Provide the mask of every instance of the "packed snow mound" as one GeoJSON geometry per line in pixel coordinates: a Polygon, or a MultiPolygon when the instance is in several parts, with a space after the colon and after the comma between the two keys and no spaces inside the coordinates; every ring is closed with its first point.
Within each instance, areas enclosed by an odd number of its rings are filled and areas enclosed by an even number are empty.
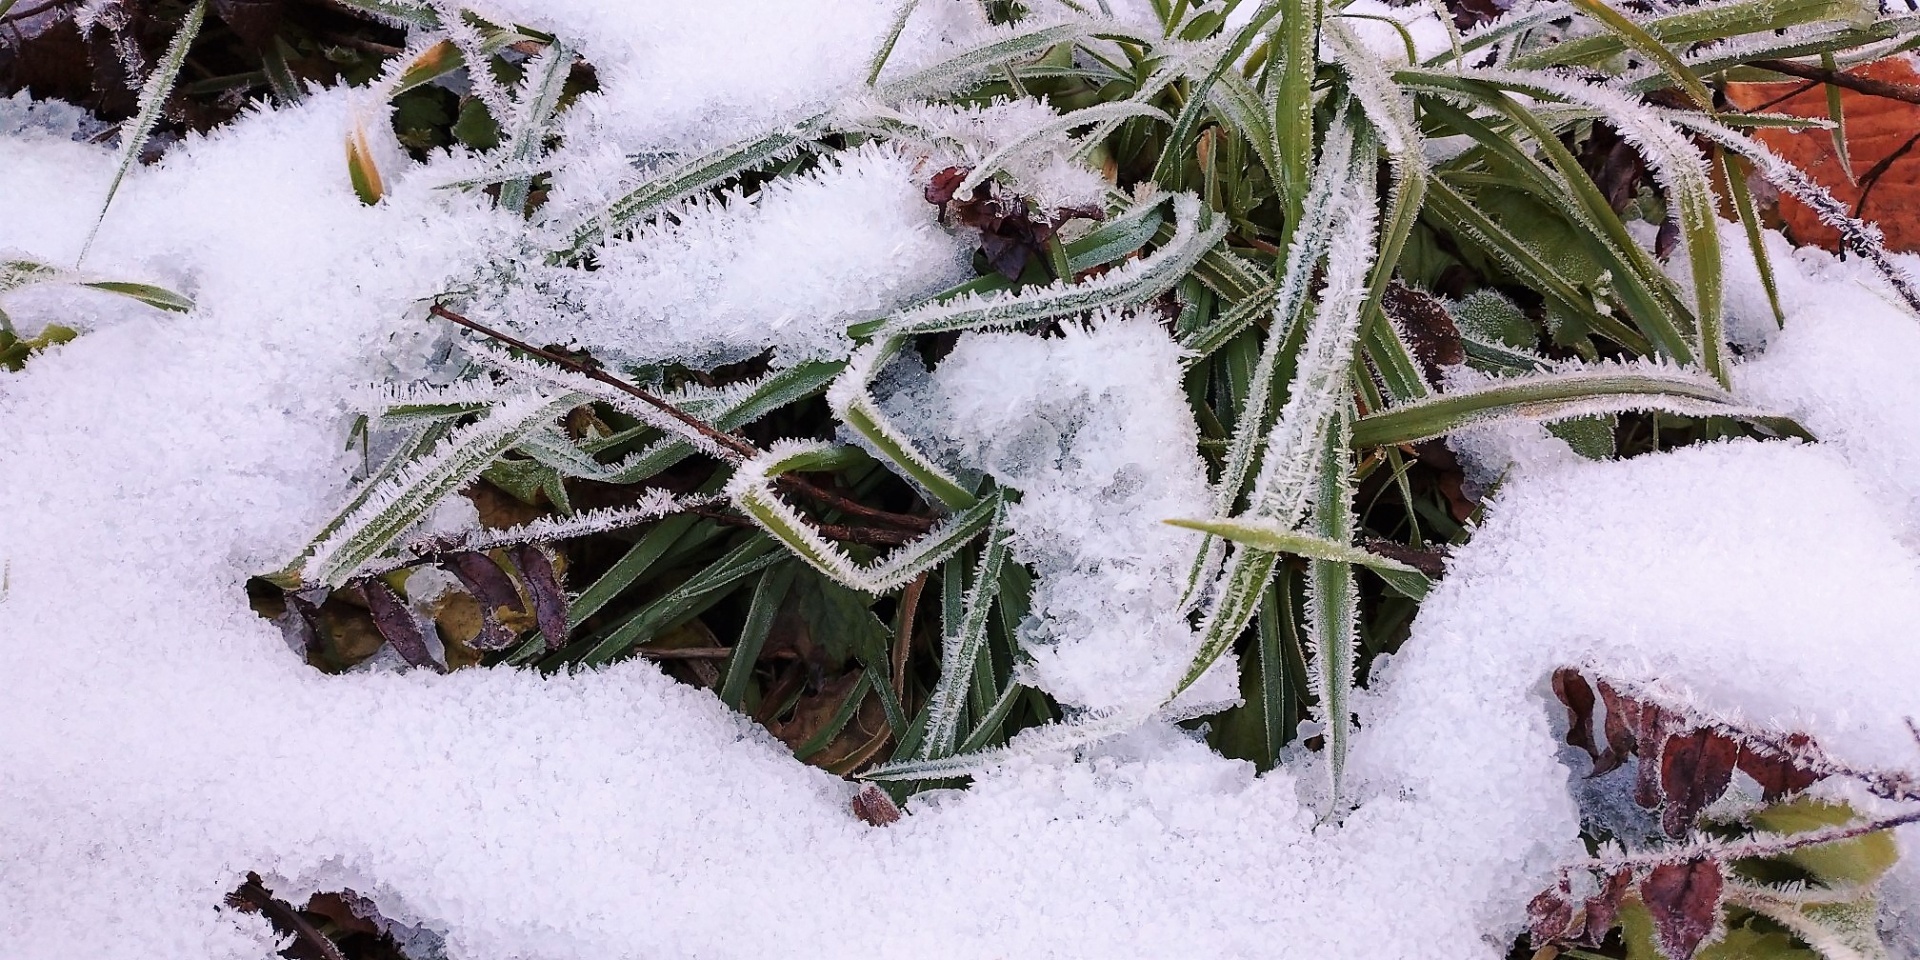
{"type": "MultiPolygon", "coordinates": [[[[848,813],[849,785],[799,763],[754,725],[641,661],[553,678],[512,670],[317,675],[246,604],[244,579],[286,558],[341,499],[355,456],[342,449],[350,405],[369,381],[417,377],[443,346],[420,306],[485,260],[517,251],[522,226],[465,194],[434,189],[433,166],[398,174],[379,207],[360,205],[338,160],[351,113],[346,95],[318,94],[301,107],[258,114],[132,174],[109,216],[89,266],[181,288],[200,304],[185,316],[132,310],[102,323],[94,301],[43,300],[33,310],[90,331],[0,380],[0,488],[9,492],[0,555],[0,958],[266,958],[278,947],[264,921],[220,906],[248,870],[288,898],[343,886],[373,899],[387,916],[439,935],[450,958],[745,957],[768,952],[942,956],[1501,957],[1554,866],[1582,854],[1545,677],[1564,663],[1654,685],[1755,725],[1812,729],[1836,755],[1862,764],[1911,764],[1902,715],[1920,678],[1920,561],[1890,533],[1897,512],[1876,492],[1897,451],[1916,448],[1912,418],[1887,418],[1908,444],[1725,444],[1617,463],[1556,462],[1517,470],[1367,698],[1349,772],[1358,807],[1340,823],[1321,823],[1311,754],[1263,777],[1161,723],[1074,756],[1020,757],[964,790],[919,797],[893,828],[869,829],[848,813]]],[[[1180,538],[1153,514],[1205,503],[1171,343],[1136,319],[1048,341],[974,337],[931,374],[941,391],[1005,437],[946,425],[960,460],[1033,483],[1020,549],[1050,571],[1046,619],[1058,652],[1112,637],[1113,677],[1042,655],[1034,669],[1094,689],[1169,657],[1152,618],[1180,538]],[[1023,407],[986,408],[1005,371],[981,365],[1061,368],[1017,387],[1023,407]],[[1033,457],[995,444],[1077,425],[1033,457]]],[[[34,134],[0,139],[0,197],[0,246],[62,261],[77,252],[112,164],[101,150],[34,134]]],[[[1894,326],[1810,322],[1804,344],[1783,336],[1767,355],[1782,363],[1848,337],[1906,350],[1894,326]]],[[[1852,430],[1837,382],[1807,375],[1795,394],[1852,430]]],[[[605,5],[551,11],[629,38],[644,25],[605,5]]],[[[720,51],[744,25],[676,28],[720,51]]],[[[899,189],[822,176],[819,191],[899,189]]],[[[876,36],[892,5],[855,5],[876,36]]],[[[750,44],[838,42],[816,30],[750,44]]],[[[738,114],[726,101],[683,115],[738,114]]]]}

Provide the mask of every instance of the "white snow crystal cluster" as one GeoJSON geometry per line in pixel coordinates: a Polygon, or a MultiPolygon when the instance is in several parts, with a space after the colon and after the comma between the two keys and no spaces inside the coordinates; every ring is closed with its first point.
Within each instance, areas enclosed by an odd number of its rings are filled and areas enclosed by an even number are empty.
{"type": "MultiPolygon", "coordinates": [[[[1840,268],[1807,271],[1787,329],[1739,371],[1740,387],[1795,405],[1828,444],[1729,443],[1615,463],[1557,462],[1516,473],[1424,608],[1405,647],[1365,702],[1348,772],[1357,809],[1333,824],[1301,798],[1312,755],[1263,776],[1160,723],[1071,757],[1018,758],[962,791],[918,798],[898,825],[871,830],[848,814],[849,785],[800,763],[751,722],[641,661],[553,677],[511,670],[320,675],[298,661],[246,602],[244,580],[293,553],[346,489],[346,413],[369,381],[413,378],[433,357],[422,303],[519,244],[524,226],[466,193],[436,189],[438,163],[394,174],[380,206],[361,205],[342,166],[349,97],[318,91],[299,107],[261,111],[129,175],[88,267],[183,290],[198,306],[184,315],[137,311],[100,324],[92,300],[56,303],[86,333],[0,383],[0,958],[265,959],[279,947],[264,920],[221,905],[250,870],[285,898],[349,888],[458,958],[728,957],[868,953],[879,956],[1501,958],[1555,865],[1583,855],[1544,678],[1564,663],[1654,686],[1765,728],[1807,729],[1852,763],[1913,766],[1916,754],[1902,719],[1920,682],[1920,558],[1896,537],[1920,439],[1913,374],[1872,366],[1873,403],[1832,364],[1914,355],[1914,334],[1840,268]]],[[[916,425],[936,444],[1028,493],[1014,514],[1021,558],[1040,570],[1033,675],[1069,701],[1089,705],[1135,698],[1191,638],[1170,614],[1192,537],[1158,521],[1203,512],[1208,501],[1174,347],[1148,318],[1112,317],[1048,340],[999,333],[965,338],[926,379],[916,425]]],[[[602,70],[605,104],[568,125],[580,156],[725,138],[857,80],[895,5],[877,0],[647,4],[501,2],[499,12],[577,36],[602,70]]],[[[872,238],[840,225],[846,257],[820,255],[812,306],[872,308],[951,267],[950,250],[907,215],[901,160],[872,151],[753,205],[705,207],[687,229],[776,241],[779,207],[864,210],[872,238]],[[893,272],[888,294],[857,281],[859,256],[890,262],[926,250],[925,277],[893,272]]],[[[17,131],[0,136],[0,247],[70,263],[112,172],[105,149],[17,131]]],[[[743,252],[707,262],[724,310],[683,292],[687,343],[779,338],[773,319],[799,306],[754,274],[774,263],[743,252]]],[[[633,241],[634,284],[654,257],[691,257],[668,230],[633,241]]]]}
{"type": "MultiPolygon", "coordinates": [[[[896,394],[888,406],[941,453],[1023,494],[1008,513],[1015,532],[1014,556],[1037,574],[1031,623],[1023,634],[1031,681],[1066,704],[1098,710],[1156,707],[1174,688],[1199,642],[1180,608],[1182,585],[1202,537],[1160,521],[1207,516],[1210,508],[1204,465],[1197,454],[1197,429],[1180,389],[1179,348],[1152,317],[1115,314],[1086,327],[1070,325],[1055,339],[996,332],[966,336],[937,367],[926,386],[896,394]]],[[[1235,699],[1232,664],[1216,673],[1226,688],[1210,692],[1217,699],[1235,699]]]]}
{"type": "Polygon", "coordinates": [[[574,343],[608,359],[639,361],[685,360],[708,366],[751,358],[772,346],[780,365],[842,356],[852,347],[845,330],[851,322],[875,317],[971,276],[968,248],[936,223],[936,210],[916,184],[932,174],[889,148],[873,146],[835,155],[809,175],[774,181],[750,197],[687,201],[666,218],[598,251],[596,271],[559,269],[542,272],[539,284],[518,288],[490,310],[541,342],[574,343]]]}

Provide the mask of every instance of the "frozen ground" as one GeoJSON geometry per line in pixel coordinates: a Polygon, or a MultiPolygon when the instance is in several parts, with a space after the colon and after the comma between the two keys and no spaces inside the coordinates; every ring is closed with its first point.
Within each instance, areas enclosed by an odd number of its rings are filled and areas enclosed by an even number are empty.
{"type": "MultiPolygon", "coordinates": [[[[555,679],[503,670],[322,676],[303,665],[245,602],[241,582],[294,552],[346,489],[345,408],[367,382],[422,371],[434,344],[418,307],[478,257],[512,248],[514,225],[438,182],[433,165],[402,174],[380,208],[359,205],[339,163],[351,98],[324,93],[302,108],[258,115],[134,174],[109,216],[88,268],[187,289],[200,306],[164,316],[98,294],[45,290],[10,295],[5,307],[23,328],[58,319],[87,332],[0,383],[0,958],[265,957],[274,948],[265,922],[218,906],[248,870],[286,897],[345,886],[374,898],[388,916],[440,932],[452,958],[578,958],[753,955],[1112,956],[1501,957],[1554,866],[1582,853],[1545,678],[1567,663],[1646,683],[1762,727],[1811,730],[1836,754],[1861,765],[1920,766],[1904,722],[1920,679],[1920,372],[1920,326],[1850,268],[1815,253],[1785,259],[1786,331],[1769,334],[1763,301],[1737,295],[1744,395],[1805,421],[1828,444],[1728,443],[1602,465],[1560,454],[1545,437],[1481,437],[1475,451],[1528,451],[1362,705],[1351,775],[1359,808],[1339,825],[1318,825],[1312,756],[1260,777],[1167,726],[1150,726],[1086,754],[1018,760],[964,791],[921,798],[895,827],[872,830],[848,814],[848,785],[797,762],[754,725],[641,662],[555,679]]],[[[1115,319],[1076,339],[973,338],[933,382],[948,403],[977,405],[942,441],[981,470],[1044,471],[993,446],[987,427],[1059,443],[1053,481],[1111,490],[1114,515],[1068,524],[1035,501],[1024,534],[1139,521],[1196,497],[1171,345],[1149,326],[1115,319]],[[968,365],[1058,364],[1063,372],[1015,398],[963,377],[968,365]],[[1070,437],[1050,424],[1074,404],[1127,415],[1070,437]],[[1075,441],[1111,448],[1119,435],[1138,462],[1086,462],[1075,441]],[[1097,369],[1112,356],[1129,356],[1139,379],[1097,369]]],[[[621,4],[521,4],[520,17],[591,35],[610,93],[577,121],[581,144],[711,140],[818,103],[857,74],[892,5],[807,0],[771,20],[746,15],[747,4],[685,4],[675,16],[627,14],[621,4]]],[[[0,138],[0,247],[66,262],[77,252],[112,168],[108,153],[28,128],[0,138]]],[[[876,156],[825,175],[782,202],[864,204],[887,241],[815,251],[827,274],[867,257],[894,277],[881,299],[937,287],[953,266],[902,162],[876,156]]],[[[1030,552],[1063,577],[1056,621],[1069,643],[1047,668],[1088,703],[1106,694],[1085,649],[1108,619],[1162,617],[1163,576],[1150,545],[1093,569],[1030,552]]],[[[755,310],[761,265],[667,234],[635,252],[635,283],[650,283],[645,263],[705,261],[727,301],[684,291],[688,328],[733,343],[790,336],[778,317],[841,308],[833,283],[755,310]]],[[[1152,631],[1115,638],[1114,657],[1162,657],[1152,631]]],[[[1887,899],[1894,914],[1920,900],[1912,862],[1887,899]]],[[[772,204],[730,229],[778,232],[772,204]]],[[[904,57],[939,43],[930,32],[903,40],[904,57]]],[[[606,159],[581,146],[582,170],[606,159]]]]}

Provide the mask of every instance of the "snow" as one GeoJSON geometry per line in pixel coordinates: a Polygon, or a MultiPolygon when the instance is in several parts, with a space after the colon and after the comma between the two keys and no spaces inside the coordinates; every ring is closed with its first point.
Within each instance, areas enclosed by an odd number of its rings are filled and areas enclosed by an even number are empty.
{"type": "MultiPolygon", "coordinates": [[[[1180,349],[1151,316],[1114,314],[1089,327],[1068,326],[1058,339],[992,332],[964,336],[926,383],[897,393],[886,405],[930,449],[1024,493],[1008,513],[1015,535],[1013,556],[1037,574],[1032,617],[1020,640],[1033,659],[1026,672],[1029,681],[1067,704],[1095,710],[1152,709],[1173,689],[1199,643],[1179,608],[1182,583],[1202,536],[1159,521],[1211,514],[1204,465],[1196,452],[1198,432],[1181,391],[1180,349]]],[[[1215,678],[1227,682],[1212,699],[1236,699],[1231,664],[1215,678]]]]}
{"type": "MultiPolygon", "coordinates": [[[[840,954],[853,945],[872,955],[1500,957],[1555,866],[1583,854],[1544,680],[1560,664],[1643,683],[1758,727],[1812,730],[1834,754],[1857,764],[1913,766],[1916,749],[1901,720],[1920,675],[1920,565],[1911,536],[1919,429],[1914,322],[1843,267],[1813,263],[1796,277],[1788,328],[1736,371],[1740,391],[1799,411],[1824,444],[1730,442],[1614,463],[1523,457],[1367,696],[1347,773],[1356,810],[1323,824],[1311,753],[1261,777],[1166,724],[1152,724],[1082,754],[1017,758],[963,791],[920,796],[896,826],[871,830],[848,813],[849,785],[798,762],[755,725],[642,661],[552,678],[512,671],[314,673],[245,602],[243,579],[289,557],[342,499],[354,457],[342,448],[347,414],[371,381],[419,379],[444,346],[420,303],[520,247],[522,228],[465,193],[435,189],[437,165],[394,169],[386,202],[362,207],[340,164],[349,98],[319,93],[297,108],[255,114],[128,177],[88,267],[180,288],[199,303],[185,316],[10,293],[5,306],[24,327],[69,320],[88,332],[0,380],[0,490],[0,863],[0,958],[264,958],[276,947],[263,921],[218,906],[249,870],[285,897],[346,886],[444,939],[449,958],[570,958],[840,954]]],[[[1167,612],[1191,535],[1156,521],[1206,510],[1175,349],[1147,319],[1113,316],[1053,339],[970,335],[921,384],[955,420],[923,428],[961,464],[1031,488],[1015,514],[1017,556],[1042,570],[1033,677],[1083,706],[1129,699],[1190,640],[1167,612]]],[[[575,123],[623,126],[615,150],[721,135],[816,103],[858,72],[892,5],[797,3],[758,23],[743,4],[682,5],[678,14],[575,2],[525,6],[535,23],[578,24],[617,104],[575,123]]],[[[909,214],[902,160],[871,152],[795,186],[721,229],[778,233],[777,203],[871,210],[872,231],[903,246],[893,287],[831,291],[887,243],[813,253],[825,277],[806,302],[869,309],[942,277],[944,241],[909,214]]],[[[0,247],[71,262],[112,161],[104,150],[35,133],[0,138],[0,247]]],[[[687,342],[738,347],[799,301],[748,308],[773,260],[714,257],[710,281],[740,297],[688,324],[687,342]]],[[[635,240],[634,259],[693,255],[677,233],[635,240]]],[[[827,349],[822,325],[794,349],[827,349]]],[[[635,352],[671,347],[654,333],[635,352]]]]}

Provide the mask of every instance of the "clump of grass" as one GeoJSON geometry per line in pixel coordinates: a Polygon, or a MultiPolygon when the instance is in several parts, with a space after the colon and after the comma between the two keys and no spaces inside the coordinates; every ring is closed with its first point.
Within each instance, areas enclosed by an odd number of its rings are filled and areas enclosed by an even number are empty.
{"type": "MultiPolygon", "coordinates": [[[[542,511],[659,488],[695,496],[671,515],[581,536],[560,546],[577,596],[563,636],[532,636],[509,649],[462,658],[553,669],[646,655],[800,740],[809,753],[907,792],[990,763],[1019,731],[1050,745],[1095,738],[1161,711],[1229,650],[1242,654],[1244,705],[1207,719],[1217,748],[1270,768],[1303,718],[1322,721],[1336,816],[1351,713],[1342,705],[1373,657],[1397,648],[1448,547],[1465,540],[1475,508],[1438,439],[1463,428],[1517,418],[1549,421],[1586,454],[1611,457],[1655,446],[1714,436],[1808,437],[1794,422],[1743,406],[1728,393],[1717,215],[1755,173],[1820,207],[1823,195],[1739,130],[1781,121],[1716,109],[1711,86],[1748,63],[1783,57],[1859,57],[1912,45],[1920,23],[1832,0],[1734,2],[1637,12],[1597,3],[1525,6],[1427,57],[1395,62],[1360,42],[1355,15],[1302,0],[1271,0],[1226,30],[1237,2],[1163,5],[1158,31],[1079,14],[1023,29],[1020,9],[998,10],[1006,35],[913,74],[888,71],[885,48],[873,60],[870,94],[883,105],[932,95],[965,105],[1035,95],[1063,111],[1059,127],[1115,184],[1105,223],[1070,243],[1054,235],[1013,280],[994,272],[883,319],[856,325],[847,357],[767,373],[758,363],[711,370],[595,371],[495,343],[474,353],[494,377],[473,382],[456,402],[400,404],[385,415],[411,432],[336,521],[278,579],[289,588],[342,587],[433,549],[403,539],[437,501],[483,481],[542,511]],[[890,357],[969,329],[1037,329],[1105,307],[1150,302],[1172,291],[1181,306],[1172,331],[1192,352],[1187,385],[1212,471],[1217,517],[1165,518],[1208,533],[1187,587],[1202,645],[1179,687],[1130,715],[1060,719],[1059,706],[1015,678],[1031,576],[1005,556],[1001,504],[1019,491],[980,488],[946,473],[881,413],[866,388],[890,357]],[[1673,223],[1696,268],[1684,290],[1628,229],[1636,215],[1673,223]],[[1623,199],[1619,171],[1594,173],[1589,145],[1625,142],[1638,188],[1623,199]],[[1492,376],[1483,387],[1438,391],[1441,360],[1492,376]],[[885,722],[851,751],[821,749],[856,730],[870,706],[885,722]],[[871,453],[813,440],[842,426],[869,440],[871,453]],[[1466,146],[1437,162],[1427,145],[1444,138],[1466,146]]],[[[792,171],[796,158],[876,137],[913,141],[914,131],[832,111],[670,166],[575,228],[549,260],[590,271],[594,249],[687,197],[792,171]]],[[[511,88],[527,127],[500,135],[509,165],[533,160],[571,53],[545,37],[533,71],[511,88]]],[[[468,30],[420,47],[393,90],[483,54],[468,30]]],[[[960,194],[1002,178],[988,162],[961,172],[960,194]]],[[[1869,228],[1842,223],[1876,263],[1886,265],[1869,228]]],[[[524,210],[525,179],[500,186],[501,203],[524,210]]],[[[1729,205],[1757,237],[1751,202],[1729,205]]]]}

